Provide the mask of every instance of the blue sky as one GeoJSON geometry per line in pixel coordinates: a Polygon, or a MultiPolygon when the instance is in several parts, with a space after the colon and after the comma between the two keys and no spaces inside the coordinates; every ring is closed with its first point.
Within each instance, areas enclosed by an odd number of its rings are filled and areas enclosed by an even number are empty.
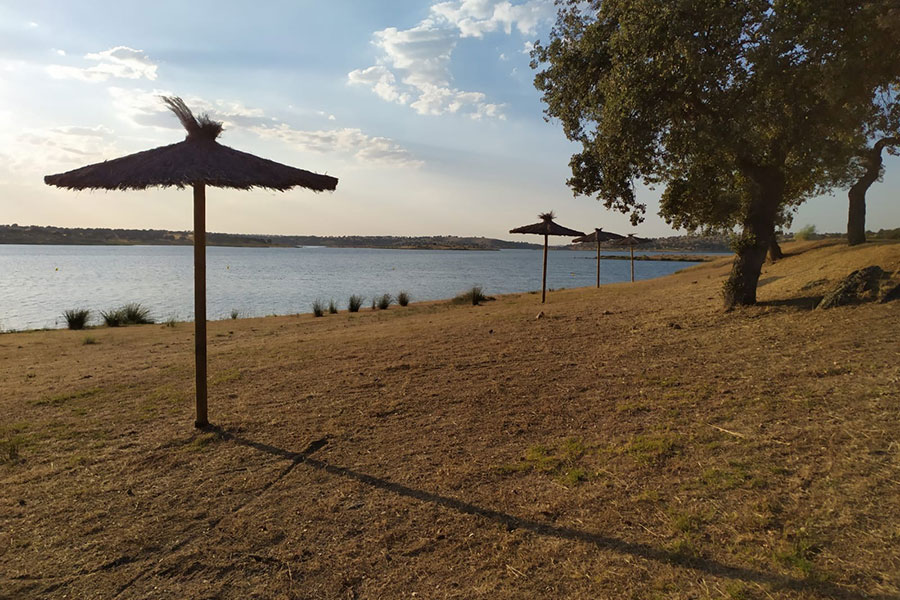
{"type": "MultiPolygon", "coordinates": [[[[624,215],[607,211],[595,199],[575,198],[565,185],[572,148],[556,123],[546,123],[528,64],[527,44],[546,36],[554,15],[552,0],[336,1],[179,2],[0,1],[0,223],[95,227],[190,229],[190,193],[176,190],[74,193],[44,186],[42,176],[184,139],[179,123],[156,99],[159,94],[181,95],[194,109],[226,122],[222,143],[295,166],[339,177],[336,193],[211,190],[208,194],[207,229],[226,232],[337,235],[477,235],[513,239],[508,229],[535,221],[537,212],[554,209],[561,224],[584,231],[596,227],[648,236],[669,235],[673,231],[655,214],[657,193],[641,188],[638,196],[650,207],[645,223],[633,229],[624,215]]],[[[900,226],[900,159],[887,157],[887,177],[869,191],[869,228],[900,226]]],[[[795,228],[812,223],[821,231],[842,231],[846,222],[846,192],[838,190],[834,196],[810,200],[795,217],[795,228]]]]}

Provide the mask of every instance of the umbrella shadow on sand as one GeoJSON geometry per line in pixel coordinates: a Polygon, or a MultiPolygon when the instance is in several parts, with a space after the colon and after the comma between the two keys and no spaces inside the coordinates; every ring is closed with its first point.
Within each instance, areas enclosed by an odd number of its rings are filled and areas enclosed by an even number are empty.
{"type": "MultiPolygon", "coordinates": [[[[897,600],[896,596],[864,593],[846,589],[830,582],[796,578],[746,567],[729,565],[716,560],[698,557],[688,557],[645,543],[628,541],[608,535],[534,521],[458,499],[410,487],[375,476],[313,458],[312,454],[328,444],[330,436],[311,442],[303,452],[292,451],[242,437],[219,427],[211,428],[220,438],[290,462],[289,466],[261,491],[267,490],[275,482],[281,480],[299,465],[347,479],[381,490],[501,524],[509,531],[520,529],[542,536],[590,544],[599,549],[670,565],[705,574],[768,586],[773,590],[813,591],[825,597],[852,600],[862,599],[897,600]]],[[[261,495],[256,494],[250,503],[261,495]]]]}

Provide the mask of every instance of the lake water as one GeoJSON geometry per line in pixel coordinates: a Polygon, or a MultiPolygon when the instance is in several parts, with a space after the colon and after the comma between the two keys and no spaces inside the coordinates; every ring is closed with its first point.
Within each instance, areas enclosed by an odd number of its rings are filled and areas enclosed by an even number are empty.
{"type": "MultiPolygon", "coordinates": [[[[235,309],[244,317],[311,312],[312,301],[333,299],[343,311],[351,294],[363,295],[369,307],[373,296],[408,291],[413,302],[450,298],[478,284],[488,295],[540,290],[542,251],[536,250],[464,251],[353,249],[313,247],[295,248],[245,248],[209,247],[207,253],[208,319],[227,319],[235,309]]],[[[0,331],[64,327],[63,310],[89,307],[97,320],[99,312],[131,302],[138,302],[149,308],[156,319],[192,320],[193,316],[193,249],[189,246],[72,246],[0,245],[0,331]]],[[[595,263],[592,252],[550,251],[548,262],[548,288],[588,287],[595,284],[595,263]]],[[[696,263],[651,261],[635,262],[637,280],[663,276],[696,263]]],[[[601,266],[601,283],[622,282],[630,279],[629,261],[605,259],[601,266]]]]}

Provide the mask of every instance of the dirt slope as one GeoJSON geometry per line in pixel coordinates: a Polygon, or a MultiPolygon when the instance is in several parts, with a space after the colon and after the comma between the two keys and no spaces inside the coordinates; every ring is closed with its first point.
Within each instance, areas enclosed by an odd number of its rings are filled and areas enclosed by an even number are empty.
{"type": "Polygon", "coordinates": [[[553,292],[543,308],[534,293],[502,297],[479,308],[436,303],[315,319],[308,315],[210,323],[210,419],[219,427],[206,433],[192,430],[192,325],[4,334],[0,345],[0,598],[899,598],[900,590],[900,302],[810,311],[818,296],[851,270],[872,264],[900,272],[900,245],[842,246],[814,244],[787,245],[788,258],[764,269],[758,307],[722,312],[719,292],[729,261],[705,264],[657,281],[553,292]]]}

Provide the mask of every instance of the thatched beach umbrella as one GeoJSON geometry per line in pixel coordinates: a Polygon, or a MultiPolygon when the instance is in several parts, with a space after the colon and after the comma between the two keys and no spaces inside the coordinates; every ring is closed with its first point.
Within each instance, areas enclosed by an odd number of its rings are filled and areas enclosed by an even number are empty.
{"type": "Polygon", "coordinates": [[[548,236],[551,235],[571,237],[574,236],[583,236],[584,233],[561,226],[552,221],[555,216],[553,212],[538,214],[542,221],[535,224],[524,226],[510,230],[510,233],[539,234],[544,236],[543,260],[542,281],[542,298],[541,302],[545,303],[546,291],[547,258],[548,250],[548,236]]]}
{"type": "Polygon", "coordinates": [[[290,167],[224,146],[215,141],[223,130],[221,122],[212,121],[206,114],[196,118],[182,100],[176,97],[162,97],[163,101],[175,114],[188,132],[185,141],[84,167],[64,173],[45,177],[45,184],[76,190],[93,189],[122,190],[174,186],[180,189],[189,186],[193,187],[194,214],[195,330],[196,384],[196,427],[207,427],[206,267],[205,186],[234,188],[248,190],[255,187],[281,191],[297,186],[317,191],[334,190],[338,182],[336,178],[290,167]]]}
{"type": "Polygon", "coordinates": [[[634,247],[637,245],[649,242],[649,240],[635,236],[632,234],[628,234],[628,236],[617,243],[617,245],[626,245],[630,247],[631,261],[631,282],[635,282],[634,257],[634,247]]]}
{"type": "Polygon", "coordinates": [[[600,263],[601,259],[600,248],[602,242],[620,240],[624,239],[624,236],[610,232],[603,232],[601,228],[595,228],[594,232],[590,234],[574,239],[572,243],[588,243],[595,242],[597,251],[596,278],[596,286],[600,288],[600,263]]]}

